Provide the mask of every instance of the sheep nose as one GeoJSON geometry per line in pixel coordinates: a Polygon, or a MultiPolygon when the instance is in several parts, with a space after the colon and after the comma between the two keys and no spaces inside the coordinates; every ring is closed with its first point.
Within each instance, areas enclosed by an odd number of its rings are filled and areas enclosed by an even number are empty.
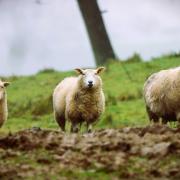
{"type": "Polygon", "coordinates": [[[93,86],[93,81],[88,81],[88,86],[91,87],[93,86]]]}
{"type": "Polygon", "coordinates": [[[88,81],[88,84],[93,84],[93,81],[88,81]]]}

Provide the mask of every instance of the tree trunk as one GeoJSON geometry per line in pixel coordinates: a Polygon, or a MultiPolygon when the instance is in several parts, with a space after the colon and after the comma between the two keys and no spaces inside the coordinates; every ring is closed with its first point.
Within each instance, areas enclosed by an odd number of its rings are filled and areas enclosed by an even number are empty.
{"type": "Polygon", "coordinates": [[[111,58],[111,59],[115,59],[115,55],[106,31],[102,16],[101,17],[101,12],[99,8],[96,0],[77,0],[81,12],[86,26],[93,51],[96,60],[96,64],[99,65],[101,65],[105,63],[111,58]]]}

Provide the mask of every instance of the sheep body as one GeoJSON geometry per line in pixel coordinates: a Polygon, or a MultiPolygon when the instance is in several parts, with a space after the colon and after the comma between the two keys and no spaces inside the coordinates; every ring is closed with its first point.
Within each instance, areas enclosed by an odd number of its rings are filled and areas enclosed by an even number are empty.
{"type": "Polygon", "coordinates": [[[0,127],[2,127],[2,126],[7,119],[8,115],[7,103],[6,96],[4,99],[0,101],[0,127]]]}
{"type": "Polygon", "coordinates": [[[144,97],[146,105],[147,113],[148,113],[149,119],[155,122],[159,122],[160,118],[162,118],[162,123],[166,123],[169,121],[177,121],[177,119],[180,123],[180,67],[176,67],[178,68],[167,69],[169,70],[163,70],[150,76],[146,82],[145,81],[144,90],[144,97]]]}
{"type": "Polygon", "coordinates": [[[71,131],[74,132],[78,131],[77,126],[82,124],[84,121],[87,125],[87,128],[90,132],[89,125],[91,129],[91,125],[91,124],[95,123],[103,112],[105,107],[105,99],[103,91],[101,85],[101,80],[98,76],[98,83],[99,83],[96,88],[84,88],[82,78],[83,80],[83,75],[78,76],[80,77],[72,77],[66,78],[58,84],[54,91],[53,96],[53,103],[55,118],[62,130],[65,130],[65,124],[66,120],[70,120],[71,124],[72,124],[71,131]]]}
{"type": "Polygon", "coordinates": [[[9,85],[9,83],[7,82],[2,82],[0,79],[0,127],[2,127],[2,126],[7,119],[8,115],[7,99],[7,95],[6,93],[5,86],[9,85]]]}

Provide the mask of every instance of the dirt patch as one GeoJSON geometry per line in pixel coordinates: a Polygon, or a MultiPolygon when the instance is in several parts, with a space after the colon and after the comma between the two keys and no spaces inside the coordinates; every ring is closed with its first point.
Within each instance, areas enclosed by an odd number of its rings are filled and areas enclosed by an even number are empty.
{"type": "MultiPolygon", "coordinates": [[[[98,130],[90,134],[72,134],[35,128],[18,132],[14,134],[10,134],[4,137],[0,137],[0,179],[16,179],[33,178],[35,176],[40,176],[46,179],[57,176],[61,173],[61,178],[73,179],[74,175],[73,173],[80,172],[94,174],[101,172],[101,173],[108,174],[112,179],[116,178],[135,179],[147,179],[151,178],[168,179],[180,179],[180,129],[172,129],[165,126],[151,126],[143,128],[131,128],[98,130]]],[[[84,179],[92,179],[89,177],[84,176],[84,179]]],[[[80,176],[75,177],[80,179],[80,176]]]]}

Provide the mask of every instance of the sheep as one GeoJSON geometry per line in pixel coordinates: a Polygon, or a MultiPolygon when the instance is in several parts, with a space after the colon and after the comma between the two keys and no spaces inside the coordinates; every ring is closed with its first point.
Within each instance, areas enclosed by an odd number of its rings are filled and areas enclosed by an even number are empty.
{"type": "Polygon", "coordinates": [[[5,88],[11,83],[7,82],[4,82],[0,80],[0,127],[2,127],[2,126],[7,119],[8,115],[7,101],[7,97],[5,88]]]}
{"type": "Polygon", "coordinates": [[[180,124],[180,66],[175,68],[164,70],[160,70],[162,71],[153,74],[148,78],[144,85],[144,98],[146,106],[146,108],[149,119],[155,123],[159,123],[161,118],[162,120],[162,124],[167,124],[168,121],[178,121],[178,127],[180,124]]]}
{"type": "Polygon", "coordinates": [[[66,78],[57,85],[54,91],[53,96],[53,106],[55,119],[60,127],[62,131],[65,131],[65,125],[67,119],[71,122],[71,132],[77,133],[80,129],[82,123],[85,123],[87,128],[87,132],[92,132],[92,125],[99,119],[100,115],[104,112],[105,106],[105,97],[102,88],[102,81],[99,75],[106,68],[100,67],[96,69],[86,69],[84,70],[79,68],[75,69],[79,76],[77,77],[70,77],[66,78]]]}

